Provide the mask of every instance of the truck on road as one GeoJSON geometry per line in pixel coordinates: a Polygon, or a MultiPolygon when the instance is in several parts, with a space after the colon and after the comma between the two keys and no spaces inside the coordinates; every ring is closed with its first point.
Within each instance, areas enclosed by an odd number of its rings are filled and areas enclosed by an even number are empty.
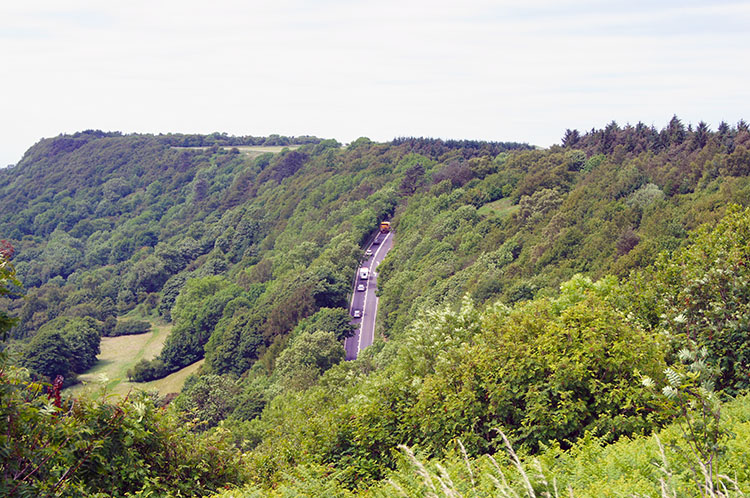
{"type": "Polygon", "coordinates": [[[369,276],[369,269],[365,267],[361,267],[359,271],[359,278],[362,280],[367,280],[369,276]]]}

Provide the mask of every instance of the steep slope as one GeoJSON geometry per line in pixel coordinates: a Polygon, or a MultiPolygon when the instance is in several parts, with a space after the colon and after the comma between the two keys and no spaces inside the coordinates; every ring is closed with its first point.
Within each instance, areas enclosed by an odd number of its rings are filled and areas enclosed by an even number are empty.
{"type": "MultiPolygon", "coordinates": [[[[361,138],[345,148],[330,139],[257,157],[244,156],[225,136],[204,139],[221,147],[175,149],[174,137],[87,133],[40,142],[17,167],[0,172],[0,201],[12,207],[0,213],[0,231],[17,249],[14,261],[28,298],[0,302],[19,318],[11,348],[29,357],[28,340],[64,321],[108,331],[122,315],[173,321],[173,331],[157,361],[138,364],[133,375],[144,379],[159,376],[204,357],[204,369],[188,382],[175,407],[196,415],[207,429],[230,417],[237,443],[253,451],[251,469],[257,479],[271,486],[293,466],[335,469],[337,482],[349,488],[384,477],[395,464],[398,444],[415,444],[437,457],[459,437],[473,455],[503,446],[493,428],[500,423],[524,449],[533,453],[552,441],[565,447],[589,430],[608,441],[619,435],[648,432],[669,414],[658,409],[632,366],[656,378],[675,352],[661,343],[653,296],[607,278],[595,283],[584,277],[624,276],[655,261],[659,252],[679,250],[694,227],[724,217],[728,203],[750,204],[750,134],[743,122],[716,130],[685,128],[676,118],[663,131],[641,126],[565,133],[564,146],[537,151],[525,145],[401,138],[384,145],[361,138]],[[385,216],[393,221],[397,243],[380,268],[383,321],[378,340],[358,361],[341,364],[343,338],[352,331],[345,311],[351,276],[361,256],[361,245],[385,216]],[[630,292],[637,304],[619,299],[630,292]]],[[[682,315],[679,308],[669,309],[675,320],[682,315]]],[[[730,378],[722,385],[743,387],[730,378]]]]}
{"type": "MultiPolygon", "coordinates": [[[[99,321],[105,333],[121,315],[175,317],[175,327],[158,364],[141,365],[137,378],[158,377],[208,355],[208,368],[214,372],[242,374],[269,351],[264,364],[269,372],[296,323],[324,308],[346,307],[351,272],[360,257],[358,248],[382,217],[392,217],[399,234],[397,247],[381,267],[383,335],[397,337],[423,306],[456,301],[467,292],[480,301],[498,298],[510,303],[555,290],[560,283],[579,271],[594,276],[621,274],[650,262],[660,250],[678,247],[692,227],[720,216],[726,203],[747,201],[747,148],[750,136],[744,123],[711,132],[702,127],[686,130],[675,117],[666,129],[609,126],[586,134],[566,133],[565,146],[543,151],[516,144],[407,139],[379,145],[362,138],[345,149],[330,140],[251,158],[232,148],[175,149],[172,144],[232,144],[232,138],[220,135],[203,138],[88,132],[44,140],[31,149],[17,167],[0,173],[0,195],[8,208],[0,215],[0,231],[16,248],[15,265],[27,289],[27,300],[9,303],[21,320],[12,333],[16,339],[31,336],[45,323],[59,316],[89,316],[99,321]]],[[[247,137],[235,139],[238,144],[252,142],[247,137]]]]}
{"type": "Polygon", "coordinates": [[[363,138],[342,151],[338,143],[329,140],[252,159],[231,148],[176,149],[169,145],[175,138],[88,132],[42,141],[29,151],[18,166],[2,173],[1,193],[11,208],[3,213],[0,228],[17,249],[15,265],[27,289],[27,300],[10,303],[22,320],[12,334],[18,339],[33,335],[43,324],[61,315],[89,316],[99,321],[105,334],[117,315],[156,316],[171,320],[173,304],[178,308],[174,330],[157,365],[141,369],[144,378],[164,375],[203,356],[208,346],[210,368],[220,373],[245,371],[276,341],[280,341],[269,357],[269,367],[296,322],[322,309],[346,306],[350,275],[359,257],[358,247],[382,217],[390,215],[402,198],[397,191],[403,170],[401,159],[416,145],[430,144],[435,157],[469,157],[522,146],[514,144],[448,143],[437,141],[414,141],[398,145],[374,144],[363,138]],[[181,300],[177,298],[186,282],[195,279],[181,300]],[[209,344],[215,328],[218,336],[209,344]]]}

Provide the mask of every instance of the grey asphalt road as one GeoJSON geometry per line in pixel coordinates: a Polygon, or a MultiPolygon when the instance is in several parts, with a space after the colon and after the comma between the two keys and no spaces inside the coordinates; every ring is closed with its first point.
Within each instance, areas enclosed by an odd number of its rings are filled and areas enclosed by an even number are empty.
{"type": "Polygon", "coordinates": [[[360,267],[366,267],[370,269],[370,274],[367,280],[359,279],[359,268],[350,308],[350,315],[354,315],[354,310],[360,310],[362,318],[353,318],[353,323],[358,326],[355,335],[345,340],[346,360],[352,360],[357,358],[359,351],[371,345],[374,339],[375,326],[377,315],[378,299],[376,295],[377,283],[377,268],[393,245],[393,233],[379,234],[376,239],[379,243],[370,245],[367,249],[372,250],[373,256],[365,257],[360,267]],[[364,292],[356,290],[359,284],[363,284],[365,288],[364,292]]]}

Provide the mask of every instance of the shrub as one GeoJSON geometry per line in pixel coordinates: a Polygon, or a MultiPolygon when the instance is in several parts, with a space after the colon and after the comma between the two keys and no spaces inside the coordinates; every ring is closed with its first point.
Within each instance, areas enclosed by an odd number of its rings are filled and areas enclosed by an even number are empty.
{"type": "Polygon", "coordinates": [[[721,368],[716,388],[730,395],[750,387],[750,271],[750,209],[741,210],[735,206],[729,208],[727,216],[713,229],[705,226],[696,231],[690,245],[672,254],[663,254],[654,267],[637,275],[632,281],[629,295],[642,297],[634,305],[637,313],[646,322],[665,331],[676,341],[678,349],[694,342],[708,351],[707,361],[721,368]]]}
{"type": "Polygon", "coordinates": [[[239,452],[233,449],[225,431],[196,434],[191,431],[192,426],[177,418],[171,410],[158,409],[149,395],[138,393],[116,403],[109,403],[104,399],[61,399],[58,384],[48,387],[50,394],[46,395],[41,384],[30,382],[26,370],[3,366],[0,370],[0,456],[3,471],[0,475],[0,496],[88,496],[100,493],[107,496],[145,495],[168,496],[197,496],[212,493],[231,484],[240,484],[246,481],[239,452]]]}
{"type": "Polygon", "coordinates": [[[149,321],[131,320],[121,320],[123,321],[118,321],[113,330],[107,335],[113,337],[125,335],[132,335],[146,333],[151,330],[151,325],[149,321]]]}

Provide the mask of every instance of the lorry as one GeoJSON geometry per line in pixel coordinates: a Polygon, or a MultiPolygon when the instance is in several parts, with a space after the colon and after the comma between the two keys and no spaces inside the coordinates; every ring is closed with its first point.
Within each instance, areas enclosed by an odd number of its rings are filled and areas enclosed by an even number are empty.
{"type": "Polygon", "coordinates": [[[369,269],[365,267],[361,267],[359,271],[359,276],[361,280],[367,280],[369,276],[369,269]]]}
{"type": "Polygon", "coordinates": [[[390,222],[388,221],[382,221],[380,224],[380,232],[382,233],[386,233],[390,231],[390,222]]]}

